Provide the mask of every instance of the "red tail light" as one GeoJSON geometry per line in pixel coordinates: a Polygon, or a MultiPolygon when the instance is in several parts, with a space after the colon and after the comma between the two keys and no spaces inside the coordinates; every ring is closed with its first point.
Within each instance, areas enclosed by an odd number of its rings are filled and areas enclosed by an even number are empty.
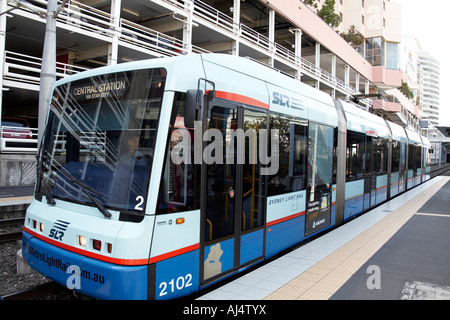
{"type": "Polygon", "coordinates": [[[100,251],[101,249],[101,241],[99,240],[94,239],[93,242],[93,248],[96,250],[100,251]]]}

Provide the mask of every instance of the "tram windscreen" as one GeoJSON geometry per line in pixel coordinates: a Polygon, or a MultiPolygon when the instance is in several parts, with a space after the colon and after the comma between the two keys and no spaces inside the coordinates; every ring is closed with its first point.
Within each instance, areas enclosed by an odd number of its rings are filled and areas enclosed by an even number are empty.
{"type": "Polygon", "coordinates": [[[166,69],[158,68],[100,75],[71,82],[56,87],[54,93],[40,155],[37,194],[46,197],[50,203],[56,198],[83,204],[96,204],[106,208],[139,214],[144,212],[156,138],[166,76],[166,69]]]}

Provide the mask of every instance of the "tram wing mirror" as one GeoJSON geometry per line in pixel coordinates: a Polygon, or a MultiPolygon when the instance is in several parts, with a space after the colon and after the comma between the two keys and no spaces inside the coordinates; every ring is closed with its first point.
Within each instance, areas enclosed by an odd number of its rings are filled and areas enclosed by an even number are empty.
{"type": "Polygon", "coordinates": [[[203,104],[204,97],[203,96],[203,90],[192,89],[187,91],[184,112],[184,123],[186,128],[193,128],[194,126],[194,122],[196,119],[197,110],[201,108],[203,104]]]}

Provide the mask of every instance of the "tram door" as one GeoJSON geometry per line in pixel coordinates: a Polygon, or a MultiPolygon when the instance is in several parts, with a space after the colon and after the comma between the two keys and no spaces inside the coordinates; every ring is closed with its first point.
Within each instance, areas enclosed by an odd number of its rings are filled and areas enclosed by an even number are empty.
{"type": "Polygon", "coordinates": [[[203,262],[201,261],[201,277],[202,283],[213,281],[233,271],[263,258],[264,218],[265,214],[264,187],[265,177],[260,175],[260,167],[258,161],[258,128],[266,129],[267,117],[265,112],[250,110],[241,106],[230,106],[215,105],[210,109],[203,138],[206,142],[203,146],[203,183],[206,183],[205,193],[202,198],[202,232],[201,247],[203,262]]]}

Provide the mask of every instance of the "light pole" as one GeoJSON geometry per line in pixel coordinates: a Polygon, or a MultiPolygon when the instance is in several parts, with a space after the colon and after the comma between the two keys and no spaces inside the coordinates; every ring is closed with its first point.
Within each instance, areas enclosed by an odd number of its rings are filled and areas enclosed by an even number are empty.
{"type": "Polygon", "coordinates": [[[39,109],[38,110],[38,145],[40,145],[45,127],[47,113],[51,102],[52,94],[52,89],[56,79],[56,18],[58,13],[57,0],[48,0],[47,4],[46,27],[42,59],[42,63],[40,75],[39,109]]]}

